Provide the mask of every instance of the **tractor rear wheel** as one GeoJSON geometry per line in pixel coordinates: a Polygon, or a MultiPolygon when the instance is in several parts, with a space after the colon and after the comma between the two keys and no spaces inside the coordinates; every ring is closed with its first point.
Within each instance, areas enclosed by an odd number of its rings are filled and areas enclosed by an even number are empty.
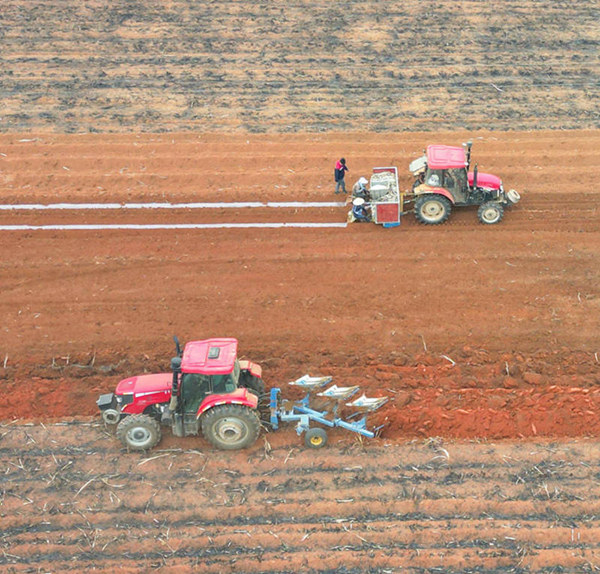
{"type": "Polygon", "coordinates": [[[123,445],[130,450],[138,451],[151,449],[161,440],[161,430],[158,421],[150,416],[143,414],[127,415],[118,425],[116,431],[116,435],[123,445]]]}
{"type": "Polygon", "coordinates": [[[260,432],[260,422],[257,412],[243,405],[230,404],[213,407],[204,414],[201,419],[203,436],[215,447],[226,450],[234,450],[246,448],[255,442],[260,432]]]}
{"type": "Polygon", "coordinates": [[[441,224],[447,220],[451,212],[451,202],[444,196],[436,194],[425,194],[417,197],[415,201],[415,216],[418,221],[424,224],[430,225],[441,224]]]}
{"type": "Polygon", "coordinates": [[[481,205],[478,210],[478,217],[481,223],[486,224],[494,224],[499,222],[502,220],[504,212],[503,206],[501,204],[493,202],[486,202],[481,205]]]}
{"type": "Polygon", "coordinates": [[[328,438],[325,430],[319,427],[314,427],[307,430],[305,434],[304,440],[305,444],[308,448],[317,449],[324,447],[327,443],[328,438]]]}

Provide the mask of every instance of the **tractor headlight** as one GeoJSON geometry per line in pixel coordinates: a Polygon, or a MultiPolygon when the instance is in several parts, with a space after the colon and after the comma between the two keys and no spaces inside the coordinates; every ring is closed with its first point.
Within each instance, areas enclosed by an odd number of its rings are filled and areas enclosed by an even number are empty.
{"type": "Polygon", "coordinates": [[[124,395],[116,395],[116,400],[118,405],[121,406],[132,403],[133,401],[133,394],[128,394],[124,395]]]}

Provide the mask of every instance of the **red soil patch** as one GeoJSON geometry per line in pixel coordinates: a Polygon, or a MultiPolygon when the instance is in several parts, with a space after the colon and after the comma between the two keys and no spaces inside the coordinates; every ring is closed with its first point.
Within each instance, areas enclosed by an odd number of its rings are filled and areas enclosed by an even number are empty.
{"type": "MultiPolygon", "coordinates": [[[[498,226],[482,227],[472,209],[455,210],[447,224],[432,228],[420,227],[409,214],[398,230],[358,224],[346,229],[44,232],[3,232],[2,328],[0,338],[1,379],[0,417],[45,419],[94,414],[97,394],[112,389],[121,376],[166,369],[172,350],[170,336],[176,332],[182,340],[222,335],[239,337],[242,353],[263,364],[267,384],[280,386],[304,373],[333,375],[337,384],[360,384],[369,395],[388,395],[392,399],[373,422],[387,422],[384,437],[391,439],[418,436],[476,437],[575,436],[598,433],[599,370],[598,303],[600,228],[596,195],[598,132],[541,132],[500,134],[409,134],[381,136],[358,134],[286,136],[147,135],[143,136],[0,136],[1,203],[121,201],[211,201],[333,200],[331,176],[333,160],[343,153],[349,159],[351,182],[377,164],[397,164],[402,172],[427,142],[457,143],[474,136],[474,155],[481,170],[499,174],[507,186],[521,190],[524,199],[498,226]]],[[[345,209],[300,211],[253,210],[67,213],[0,212],[0,223],[259,221],[344,221],[345,209]]]]}

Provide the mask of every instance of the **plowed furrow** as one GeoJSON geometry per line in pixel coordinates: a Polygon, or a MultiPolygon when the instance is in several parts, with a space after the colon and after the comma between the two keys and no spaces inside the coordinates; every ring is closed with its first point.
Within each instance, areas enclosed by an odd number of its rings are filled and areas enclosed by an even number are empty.
{"type": "Polygon", "coordinates": [[[596,480],[599,446],[591,441],[563,443],[471,443],[432,441],[383,446],[380,441],[362,447],[332,448],[316,452],[283,444],[271,450],[258,446],[242,452],[166,449],[145,453],[123,453],[101,426],[78,425],[4,426],[2,432],[4,475],[0,492],[2,566],[19,572],[45,565],[64,571],[85,568],[108,572],[115,568],[134,572],[138,567],[201,568],[204,572],[288,570],[288,564],[319,564],[317,571],[336,571],[342,558],[345,572],[361,569],[367,561],[372,569],[402,569],[416,572],[438,560],[445,572],[462,571],[499,572],[518,563],[523,569],[582,568],[600,552],[600,491],[596,480]],[[79,444],[79,448],[68,450],[68,444],[79,444]]]}

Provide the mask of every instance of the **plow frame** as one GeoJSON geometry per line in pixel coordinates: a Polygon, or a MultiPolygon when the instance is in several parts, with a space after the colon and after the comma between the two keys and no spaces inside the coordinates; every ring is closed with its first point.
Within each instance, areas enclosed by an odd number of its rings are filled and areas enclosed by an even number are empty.
{"type": "MultiPolygon", "coordinates": [[[[271,413],[270,422],[273,429],[277,430],[281,422],[296,422],[296,432],[300,436],[311,428],[311,423],[317,423],[330,428],[339,427],[364,436],[370,438],[377,436],[383,425],[370,430],[367,427],[367,414],[355,421],[345,420],[337,416],[337,404],[330,410],[319,411],[310,407],[310,392],[302,399],[291,403],[280,399],[281,389],[272,387],[270,394],[270,405],[271,413]]],[[[362,413],[354,413],[352,417],[362,413]]]]}

